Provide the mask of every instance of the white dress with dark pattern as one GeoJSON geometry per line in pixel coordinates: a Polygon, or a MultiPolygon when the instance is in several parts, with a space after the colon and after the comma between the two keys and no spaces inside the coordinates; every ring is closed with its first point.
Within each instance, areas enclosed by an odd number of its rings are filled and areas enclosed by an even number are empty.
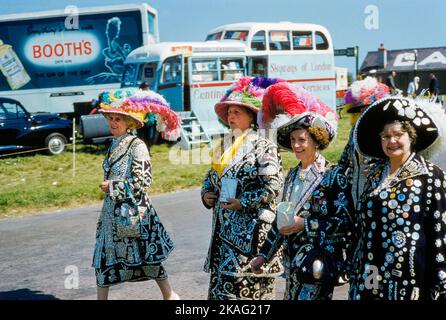
{"type": "Polygon", "coordinates": [[[118,138],[113,140],[103,164],[104,170],[104,179],[110,181],[110,192],[105,197],[102,210],[97,224],[96,241],[92,266],[95,268],[98,287],[106,287],[118,283],[128,281],[140,281],[152,279],[162,280],[167,278],[167,274],[161,264],[168,256],[173,249],[173,243],[163,226],[148,196],[146,189],[152,182],[150,157],[146,145],[138,138],[128,133],[118,138]],[[141,218],[141,236],[137,238],[118,237],[114,221],[114,217],[119,217],[121,208],[129,204],[132,197],[138,204],[138,213],[141,218]]]}

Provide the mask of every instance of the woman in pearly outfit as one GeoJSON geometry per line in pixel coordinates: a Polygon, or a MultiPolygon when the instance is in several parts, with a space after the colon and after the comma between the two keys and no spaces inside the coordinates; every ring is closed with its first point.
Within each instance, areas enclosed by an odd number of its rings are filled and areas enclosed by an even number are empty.
{"type": "Polygon", "coordinates": [[[266,120],[272,120],[275,114],[278,119],[282,116],[271,110],[281,110],[294,117],[277,129],[277,140],[280,147],[291,150],[300,162],[296,167],[292,168],[286,177],[282,201],[278,206],[289,205],[291,209],[292,219],[287,226],[278,225],[279,217],[268,234],[267,239],[261,249],[259,254],[251,263],[253,270],[261,274],[264,264],[268,262],[273,254],[283,246],[283,250],[286,280],[285,300],[306,300],[331,299],[334,286],[330,283],[317,284],[313,283],[302,283],[298,275],[301,264],[308,254],[316,245],[324,247],[334,256],[339,255],[340,247],[334,244],[345,240],[340,234],[340,230],[343,224],[346,211],[344,207],[346,194],[346,178],[337,172],[329,174],[330,164],[319,152],[327,147],[335,136],[337,122],[328,120],[333,114],[332,109],[325,105],[315,97],[302,88],[287,84],[281,83],[270,87],[264,97],[264,112],[266,120]],[[325,193],[329,193],[335,202],[322,204],[316,201],[325,193]],[[333,175],[336,181],[342,181],[342,188],[334,188],[333,175]],[[321,212],[317,212],[313,209],[319,205],[325,207],[321,212]]]}
{"type": "Polygon", "coordinates": [[[396,97],[380,99],[367,109],[359,120],[355,130],[355,145],[362,154],[379,159],[369,171],[365,188],[358,205],[357,221],[359,242],[354,255],[349,295],[352,300],[417,300],[446,299],[446,173],[437,166],[425,159],[424,154],[430,154],[436,147],[444,148],[444,138],[446,134],[446,117],[439,106],[425,101],[396,97]]]}
{"type": "Polygon", "coordinates": [[[208,298],[212,300],[239,299],[274,299],[275,291],[275,278],[283,272],[280,260],[280,253],[274,256],[266,267],[264,276],[256,276],[249,267],[250,260],[258,254],[259,247],[263,244],[276,214],[276,199],[282,186],[281,167],[277,147],[274,143],[262,137],[256,131],[257,115],[265,88],[276,81],[271,79],[243,77],[231,87],[227,93],[215,107],[215,111],[222,122],[229,126],[230,132],[214,150],[212,167],[205,177],[201,193],[204,206],[213,211],[211,241],[205,265],[205,271],[210,273],[208,298]]]}
{"type": "Polygon", "coordinates": [[[174,247],[173,243],[160,220],[145,189],[152,183],[150,156],[145,143],[134,135],[131,131],[142,126],[150,109],[144,106],[155,104],[158,109],[162,108],[169,109],[167,103],[162,97],[153,92],[146,92],[135,97],[132,91],[119,90],[114,92],[106,92],[102,94],[101,112],[106,118],[114,137],[103,162],[104,180],[99,186],[105,194],[104,202],[97,226],[96,241],[92,266],[96,269],[98,299],[107,299],[110,286],[124,282],[144,281],[154,279],[160,288],[164,299],[178,299],[178,295],[173,291],[167,279],[167,273],[162,264],[167,258],[174,247]],[[138,104],[137,110],[133,107],[138,104]]]}

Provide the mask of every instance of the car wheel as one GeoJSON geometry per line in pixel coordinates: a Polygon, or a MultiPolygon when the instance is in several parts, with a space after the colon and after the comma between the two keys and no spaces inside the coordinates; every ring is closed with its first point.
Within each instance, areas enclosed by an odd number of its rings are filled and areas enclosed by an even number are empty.
{"type": "Polygon", "coordinates": [[[66,147],[67,140],[64,135],[57,133],[53,133],[48,136],[45,140],[45,146],[48,148],[47,153],[51,155],[55,155],[63,153],[65,151],[66,147]]]}

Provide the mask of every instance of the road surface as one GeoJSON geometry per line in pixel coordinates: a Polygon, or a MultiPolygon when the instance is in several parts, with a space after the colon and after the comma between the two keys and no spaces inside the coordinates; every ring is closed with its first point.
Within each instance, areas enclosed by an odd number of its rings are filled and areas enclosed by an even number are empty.
{"type": "MultiPolygon", "coordinates": [[[[96,299],[95,275],[91,263],[95,239],[96,222],[101,206],[97,205],[83,208],[72,209],[1,221],[0,228],[0,299],[96,299]]],[[[210,240],[211,220],[210,212],[202,206],[198,189],[151,197],[159,215],[175,244],[175,249],[165,264],[172,285],[183,299],[199,300],[207,298],[208,275],[202,269],[210,240]]],[[[126,283],[110,288],[110,299],[161,299],[162,297],[154,281],[138,283],[126,283]]],[[[335,290],[335,299],[346,299],[347,284],[335,290]]],[[[276,299],[282,299],[284,288],[284,279],[279,277],[276,293],[276,299]]],[[[446,153],[433,160],[444,169],[446,168],[446,153]]]]}

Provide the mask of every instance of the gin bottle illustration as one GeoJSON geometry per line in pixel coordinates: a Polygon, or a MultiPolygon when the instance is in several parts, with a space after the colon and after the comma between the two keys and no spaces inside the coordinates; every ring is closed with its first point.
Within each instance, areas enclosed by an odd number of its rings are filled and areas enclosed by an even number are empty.
{"type": "Polygon", "coordinates": [[[4,43],[0,38],[0,69],[5,77],[8,83],[12,90],[18,89],[27,84],[30,80],[30,78],[23,66],[17,55],[12,48],[12,46],[4,43]]]}

